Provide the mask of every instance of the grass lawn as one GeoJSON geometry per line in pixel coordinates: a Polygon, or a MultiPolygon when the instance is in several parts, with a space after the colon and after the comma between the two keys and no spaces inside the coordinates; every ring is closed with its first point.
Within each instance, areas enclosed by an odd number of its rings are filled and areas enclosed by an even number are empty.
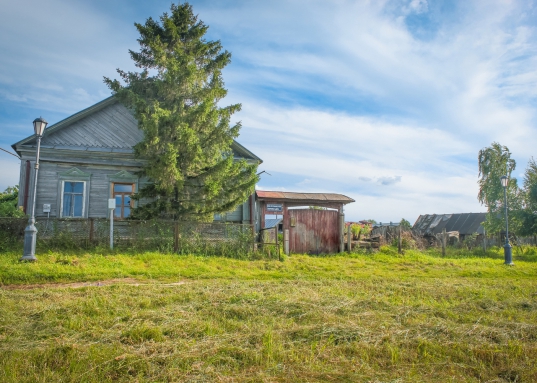
{"type": "Polygon", "coordinates": [[[500,250],[493,250],[485,257],[463,257],[454,253],[443,259],[436,254],[408,251],[402,257],[389,247],[378,253],[347,256],[315,257],[294,255],[284,260],[239,260],[151,253],[134,254],[58,253],[38,254],[38,263],[18,263],[19,253],[0,253],[0,382],[279,382],[292,381],[317,382],[537,382],[537,256],[530,253],[514,255],[515,267],[504,266],[500,250]]]}

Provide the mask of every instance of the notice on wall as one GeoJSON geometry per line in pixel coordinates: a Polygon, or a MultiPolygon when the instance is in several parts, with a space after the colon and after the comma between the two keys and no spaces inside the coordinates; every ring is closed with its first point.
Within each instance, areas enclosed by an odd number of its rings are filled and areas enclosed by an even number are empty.
{"type": "Polygon", "coordinates": [[[282,204],[267,204],[266,207],[266,211],[269,212],[281,212],[283,211],[283,207],[282,204]]]}

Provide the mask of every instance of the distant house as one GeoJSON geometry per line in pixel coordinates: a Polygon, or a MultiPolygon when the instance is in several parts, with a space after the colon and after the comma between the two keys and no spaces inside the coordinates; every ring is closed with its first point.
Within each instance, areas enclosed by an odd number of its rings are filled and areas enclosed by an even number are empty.
{"type": "MultiPolygon", "coordinates": [[[[62,218],[100,218],[107,217],[107,199],[116,198],[115,218],[121,219],[129,217],[136,203],[129,197],[149,180],[136,176],[143,163],[134,157],[133,146],[144,138],[132,113],[112,96],[47,128],[42,139],[36,198],[36,216],[48,216],[62,218]]],[[[31,208],[33,187],[36,144],[36,136],[32,135],[12,145],[21,158],[19,204],[26,212],[31,208]]],[[[214,216],[216,220],[222,220],[249,223],[251,207],[255,200],[251,197],[231,213],[214,216]]],[[[249,163],[262,163],[261,159],[235,141],[231,144],[235,159],[244,159],[249,163]]]]}
{"type": "Polygon", "coordinates": [[[425,237],[435,237],[435,235],[441,233],[445,228],[447,232],[455,231],[459,232],[459,236],[460,240],[463,240],[465,236],[474,234],[483,235],[485,234],[485,230],[482,224],[486,219],[486,213],[462,213],[460,214],[430,214],[420,215],[414,224],[412,229],[415,233],[425,237]]]}
{"type": "Polygon", "coordinates": [[[395,233],[394,229],[400,225],[400,222],[392,222],[386,223],[380,222],[372,225],[372,227],[371,236],[375,236],[380,235],[386,238],[387,237],[389,233],[395,233]]]}

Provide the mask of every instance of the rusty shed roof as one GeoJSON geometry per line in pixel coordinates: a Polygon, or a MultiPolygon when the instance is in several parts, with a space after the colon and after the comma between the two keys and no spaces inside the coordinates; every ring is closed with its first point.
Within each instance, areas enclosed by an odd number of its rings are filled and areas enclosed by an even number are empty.
{"type": "Polygon", "coordinates": [[[355,200],[342,194],[330,193],[306,193],[290,192],[257,190],[256,193],[259,199],[272,200],[282,200],[312,203],[340,203],[347,204],[355,201],[355,200]]]}
{"type": "Polygon", "coordinates": [[[459,214],[430,214],[420,215],[413,226],[413,230],[418,232],[422,235],[432,235],[441,233],[444,228],[448,231],[457,231],[463,235],[474,234],[472,233],[484,234],[484,229],[482,224],[486,219],[486,213],[463,213],[459,214]]]}

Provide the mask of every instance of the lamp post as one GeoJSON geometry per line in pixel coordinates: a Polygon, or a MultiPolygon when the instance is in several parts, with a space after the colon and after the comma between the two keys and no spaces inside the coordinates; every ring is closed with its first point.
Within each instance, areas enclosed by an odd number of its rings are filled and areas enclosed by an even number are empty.
{"type": "Polygon", "coordinates": [[[45,129],[48,123],[41,117],[33,120],[34,130],[37,140],[37,145],[34,178],[33,198],[31,214],[28,224],[25,230],[24,245],[23,255],[20,260],[23,261],[30,261],[32,262],[38,260],[35,256],[36,240],[37,230],[35,226],[35,208],[36,200],[37,182],[39,166],[40,144],[45,129]]]}
{"type": "Polygon", "coordinates": [[[509,242],[508,223],[508,207],[507,202],[506,189],[508,185],[508,181],[509,181],[508,177],[504,175],[504,176],[500,177],[502,187],[504,188],[504,196],[505,216],[506,234],[505,239],[504,250],[504,254],[505,264],[510,266],[514,265],[512,261],[512,248],[509,242]]]}

